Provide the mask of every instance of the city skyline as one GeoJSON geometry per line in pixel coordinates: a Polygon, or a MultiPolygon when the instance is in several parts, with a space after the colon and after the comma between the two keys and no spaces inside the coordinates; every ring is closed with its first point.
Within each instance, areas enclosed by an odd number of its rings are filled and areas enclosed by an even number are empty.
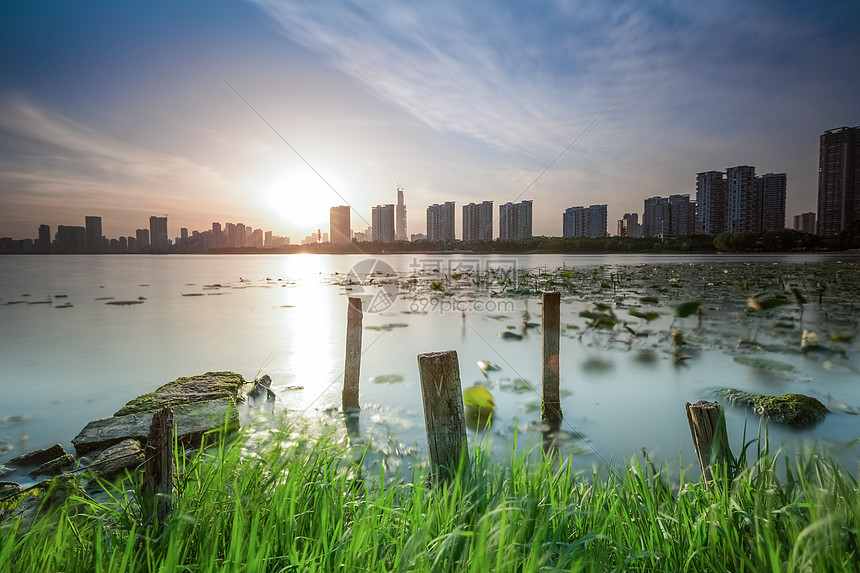
{"type": "MultiPolygon", "coordinates": [[[[51,10],[28,2],[0,6],[0,21],[8,23],[0,40],[0,236],[33,237],[40,224],[59,226],[97,212],[103,216],[105,236],[124,235],[153,213],[169,213],[177,228],[204,229],[227,214],[296,239],[327,225],[331,205],[351,205],[355,230],[370,226],[371,207],[392,202],[391,187],[402,182],[415,205],[480,203],[491,196],[496,205],[534,200],[534,235],[557,235],[558,213],[574,205],[609,204],[610,229],[626,213],[641,212],[642,197],[696,194],[690,175],[718,166],[749,164],[788,174],[787,215],[817,211],[818,137],[825,131],[860,123],[856,106],[860,45],[855,29],[860,13],[857,3],[723,2],[705,7],[674,0],[657,4],[580,2],[535,4],[487,3],[388,4],[371,10],[339,1],[323,6],[288,1],[258,0],[207,8],[156,1],[142,6],[97,1],[84,7],[56,2],[51,10]]],[[[406,213],[406,233],[425,230],[425,212],[414,207],[406,213]]]]}

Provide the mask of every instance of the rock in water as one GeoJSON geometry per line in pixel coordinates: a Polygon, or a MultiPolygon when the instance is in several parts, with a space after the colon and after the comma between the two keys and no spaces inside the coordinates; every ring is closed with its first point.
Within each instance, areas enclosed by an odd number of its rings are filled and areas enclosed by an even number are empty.
{"type": "MultiPolygon", "coordinates": [[[[174,408],[174,420],[177,427],[177,435],[180,440],[187,443],[197,443],[205,432],[222,428],[231,431],[239,428],[240,424],[238,412],[232,397],[180,405],[174,408]]],[[[131,437],[142,442],[147,439],[154,412],[149,411],[92,421],[72,440],[78,455],[107,448],[131,437]]]]}
{"type": "Polygon", "coordinates": [[[37,469],[29,474],[33,477],[42,475],[47,476],[56,476],[66,472],[74,468],[74,459],[70,454],[66,454],[57,458],[42,464],[37,469]]]}
{"type": "Polygon", "coordinates": [[[67,454],[61,444],[56,444],[48,448],[33,451],[29,453],[14,458],[8,461],[10,464],[20,466],[40,465],[65,455],[67,454]]]}
{"type": "Polygon", "coordinates": [[[134,468],[143,462],[144,458],[144,453],[140,442],[134,439],[127,439],[108,448],[99,454],[88,467],[91,475],[109,479],[115,476],[127,468],[134,468]]]}
{"type": "Polygon", "coordinates": [[[64,474],[44,481],[5,499],[0,504],[0,532],[5,530],[16,520],[20,520],[19,534],[27,531],[37,519],[43,516],[50,511],[60,507],[72,496],[86,499],[86,494],[77,481],[75,476],[70,474],[64,474]]]}
{"type": "Polygon", "coordinates": [[[791,393],[780,396],[772,396],[752,393],[730,388],[723,388],[716,391],[716,395],[724,399],[730,404],[750,407],[757,413],[775,422],[797,427],[809,426],[817,423],[824,419],[829,410],[817,398],[795,393],[791,393]]]}
{"type": "Polygon", "coordinates": [[[233,372],[209,372],[204,374],[190,377],[181,377],[162,386],[153,392],[142,395],[132,400],[113,415],[122,416],[161,409],[165,404],[175,407],[179,405],[228,398],[235,401],[240,387],[246,383],[241,375],[233,372]]]}

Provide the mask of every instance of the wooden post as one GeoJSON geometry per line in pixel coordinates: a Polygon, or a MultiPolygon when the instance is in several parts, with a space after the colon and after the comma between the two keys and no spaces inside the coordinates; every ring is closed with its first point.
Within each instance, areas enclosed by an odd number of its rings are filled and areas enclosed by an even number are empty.
{"type": "Polygon", "coordinates": [[[713,480],[711,465],[717,462],[721,463],[725,462],[728,442],[727,431],[724,418],[720,418],[721,408],[718,402],[700,401],[694,404],[687,402],[685,406],[693,442],[696,450],[706,487],[708,482],[713,480]]]}
{"type": "Polygon", "coordinates": [[[362,337],[362,320],[363,316],[361,299],[357,297],[349,297],[348,301],[345,364],[342,397],[342,406],[345,416],[356,412],[360,409],[359,402],[359,391],[360,369],[362,337]]]}
{"type": "Polygon", "coordinates": [[[431,465],[430,478],[432,482],[450,480],[468,455],[464,407],[459,369],[457,351],[418,354],[418,363],[429,452],[431,465]]]}
{"type": "Polygon", "coordinates": [[[562,418],[559,388],[559,351],[560,329],[560,292],[547,292],[542,295],[542,336],[543,340],[542,397],[542,417],[544,422],[557,427],[562,418]]]}
{"type": "Polygon", "coordinates": [[[163,524],[170,510],[173,492],[174,480],[174,421],[173,410],[169,405],[165,405],[161,410],[153,415],[146,450],[148,460],[145,464],[142,491],[143,510],[147,521],[163,524]]]}

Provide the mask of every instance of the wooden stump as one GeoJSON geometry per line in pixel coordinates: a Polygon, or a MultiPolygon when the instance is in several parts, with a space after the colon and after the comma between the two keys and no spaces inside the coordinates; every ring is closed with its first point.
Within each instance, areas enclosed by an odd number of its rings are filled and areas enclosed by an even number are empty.
{"type": "Polygon", "coordinates": [[[706,486],[714,478],[710,467],[715,463],[724,463],[727,458],[727,446],[728,442],[727,431],[724,419],[721,415],[721,408],[719,402],[700,401],[694,404],[686,403],[685,407],[692,437],[706,486]]]}
{"type": "Polygon", "coordinates": [[[342,408],[346,415],[359,410],[359,391],[360,369],[362,338],[362,306],[361,299],[356,297],[349,297],[348,301],[345,364],[342,397],[342,408]]]}
{"type": "Polygon", "coordinates": [[[455,350],[417,355],[429,452],[431,465],[430,474],[430,482],[449,481],[455,474],[468,455],[464,407],[459,370],[458,357],[455,350]]]}
{"type": "Polygon", "coordinates": [[[153,415],[145,454],[148,460],[145,464],[142,491],[143,510],[146,522],[161,524],[165,522],[171,506],[174,484],[174,423],[173,410],[169,405],[165,405],[161,410],[153,415]]]}
{"type": "Polygon", "coordinates": [[[542,295],[542,330],[543,348],[542,355],[543,359],[542,378],[542,417],[545,423],[557,427],[562,418],[559,388],[559,351],[560,329],[560,292],[549,292],[542,295]]]}

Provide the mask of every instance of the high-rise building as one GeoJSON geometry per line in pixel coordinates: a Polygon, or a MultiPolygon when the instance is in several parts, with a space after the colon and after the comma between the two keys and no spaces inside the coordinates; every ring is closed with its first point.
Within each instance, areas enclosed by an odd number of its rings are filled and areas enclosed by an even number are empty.
{"type": "Polygon", "coordinates": [[[657,196],[645,200],[644,204],[643,225],[643,236],[648,237],[673,238],[690,235],[694,233],[696,221],[695,216],[695,204],[690,202],[690,197],[687,193],[683,195],[677,194],[665,198],[657,196]]]}
{"type": "Polygon", "coordinates": [[[795,215],[793,219],[793,230],[815,235],[817,231],[816,222],[816,212],[807,212],[797,215],[795,215]]]}
{"type": "Polygon", "coordinates": [[[264,235],[264,247],[269,248],[271,248],[275,246],[273,242],[273,232],[271,231],[266,231],[264,235]]]}
{"type": "Polygon", "coordinates": [[[42,253],[50,253],[52,249],[52,245],[50,233],[50,226],[46,224],[39,225],[38,238],[38,251],[42,253]]]}
{"type": "Polygon", "coordinates": [[[209,244],[210,248],[218,248],[222,246],[222,228],[220,222],[213,222],[212,224],[210,236],[209,240],[209,244]]]}
{"type": "Polygon", "coordinates": [[[462,225],[463,229],[462,240],[466,242],[478,240],[487,241],[491,241],[493,236],[493,201],[485,201],[479,204],[471,203],[463,206],[463,210],[462,225]]]}
{"type": "Polygon", "coordinates": [[[330,242],[342,244],[350,242],[350,206],[335,206],[330,208],[330,242]]]}
{"type": "Polygon", "coordinates": [[[565,210],[563,216],[563,237],[581,237],[585,236],[585,208],[582,206],[574,206],[565,210]]]}
{"type": "Polygon", "coordinates": [[[150,246],[150,231],[147,229],[136,229],[136,242],[137,250],[143,252],[149,250],[150,246]]]}
{"type": "Polygon", "coordinates": [[[427,229],[427,239],[430,241],[451,241],[455,240],[455,202],[446,202],[442,205],[436,204],[427,207],[426,215],[427,229]]]}
{"type": "Polygon", "coordinates": [[[737,166],[726,169],[726,204],[727,208],[726,221],[726,231],[733,233],[761,233],[761,186],[755,175],[755,168],[751,166],[737,166]]]}
{"type": "Polygon", "coordinates": [[[852,223],[860,218],[860,126],[845,127],[829,130],[820,136],[817,222],[819,235],[828,236],[837,234],[849,227],[852,223]]]}
{"type": "Polygon", "coordinates": [[[408,241],[407,230],[407,212],[404,199],[404,190],[398,183],[397,188],[397,201],[395,209],[395,238],[399,241],[408,241]]]}
{"type": "Polygon", "coordinates": [[[617,235],[620,237],[625,237],[638,238],[642,237],[642,227],[638,221],[638,213],[625,213],[622,218],[618,222],[617,235]]]}
{"type": "Polygon", "coordinates": [[[138,250],[137,247],[137,241],[136,237],[128,236],[127,239],[127,247],[128,251],[134,252],[138,250]]]}
{"type": "Polygon", "coordinates": [[[167,251],[169,244],[167,222],[167,216],[162,217],[152,216],[150,218],[150,246],[152,250],[161,251],[167,251]]]}
{"type": "Polygon", "coordinates": [[[607,236],[607,205],[592,205],[588,207],[577,206],[566,209],[563,216],[563,237],[589,237],[594,238],[607,236]]]}
{"type": "Polygon", "coordinates": [[[606,204],[600,205],[592,205],[587,208],[586,225],[586,232],[588,237],[594,238],[605,237],[608,235],[607,230],[607,221],[608,213],[606,204]]]}
{"type": "Polygon", "coordinates": [[[378,205],[372,208],[372,240],[382,242],[393,242],[395,239],[395,204],[385,204],[383,205],[378,205]]]}
{"type": "Polygon", "coordinates": [[[695,233],[715,236],[725,231],[726,225],[726,181],[724,172],[714,171],[708,171],[697,174],[696,194],[697,212],[695,233]]]}
{"type": "Polygon", "coordinates": [[[70,226],[58,225],[55,237],[55,252],[60,253],[84,253],[87,249],[87,228],[80,226],[70,226]]]}
{"type": "Polygon", "coordinates": [[[89,252],[102,252],[102,218],[99,216],[85,216],[86,234],[86,250],[89,252]]]}
{"type": "Polygon", "coordinates": [[[500,240],[517,240],[532,237],[532,200],[527,200],[520,203],[514,204],[509,202],[499,206],[499,226],[500,224],[499,237],[500,240]]]}
{"type": "Polygon", "coordinates": [[[242,223],[236,223],[234,230],[234,238],[235,244],[230,245],[237,248],[242,248],[246,246],[247,242],[247,233],[246,226],[242,223]]]}
{"type": "Polygon", "coordinates": [[[785,173],[778,174],[768,173],[760,177],[761,183],[761,223],[760,228],[761,232],[778,231],[785,229],[785,213],[786,197],[787,177],[785,173]]]}

